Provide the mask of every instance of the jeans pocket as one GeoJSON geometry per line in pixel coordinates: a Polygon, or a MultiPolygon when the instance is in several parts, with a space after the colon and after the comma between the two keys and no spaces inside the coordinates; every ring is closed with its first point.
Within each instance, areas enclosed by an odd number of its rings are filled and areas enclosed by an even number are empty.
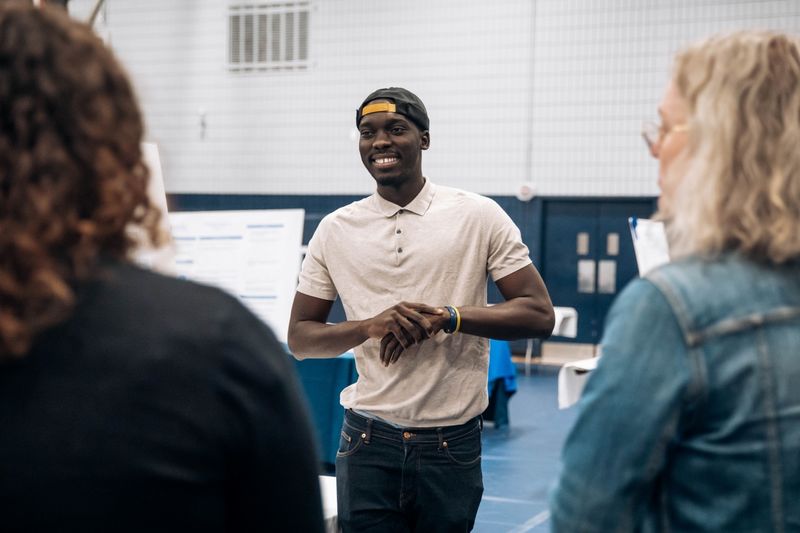
{"type": "Polygon", "coordinates": [[[355,454],[360,448],[363,442],[360,432],[352,431],[348,428],[343,428],[340,435],[339,445],[336,456],[339,457],[346,457],[355,454]]]}
{"type": "Polygon", "coordinates": [[[479,462],[481,458],[481,437],[479,431],[476,431],[463,438],[444,442],[442,448],[445,454],[453,463],[464,466],[472,466],[479,462]]]}

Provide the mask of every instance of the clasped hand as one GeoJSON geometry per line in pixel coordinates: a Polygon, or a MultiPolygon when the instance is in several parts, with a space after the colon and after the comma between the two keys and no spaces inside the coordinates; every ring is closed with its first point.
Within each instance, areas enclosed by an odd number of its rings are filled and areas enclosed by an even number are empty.
{"type": "Polygon", "coordinates": [[[431,337],[444,327],[449,319],[449,314],[446,310],[424,304],[409,302],[400,302],[365,322],[366,329],[365,333],[371,338],[380,338],[380,360],[386,366],[397,361],[404,350],[431,337]]]}

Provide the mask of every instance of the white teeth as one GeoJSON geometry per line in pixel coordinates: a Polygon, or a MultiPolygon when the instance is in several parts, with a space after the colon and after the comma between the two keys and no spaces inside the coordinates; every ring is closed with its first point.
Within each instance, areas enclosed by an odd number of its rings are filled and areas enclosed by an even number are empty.
{"type": "Polygon", "coordinates": [[[397,161],[397,158],[392,157],[388,157],[386,158],[376,158],[375,161],[378,164],[386,164],[393,163],[397,161]]]}

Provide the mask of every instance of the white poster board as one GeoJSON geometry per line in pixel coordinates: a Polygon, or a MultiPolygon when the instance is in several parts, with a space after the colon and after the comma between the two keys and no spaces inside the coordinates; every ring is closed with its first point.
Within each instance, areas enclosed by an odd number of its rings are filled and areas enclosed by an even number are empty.
{"type": "Polygon", "coordinates": [[[236,296],[271,328],[279,340],[286,342],[289,317],[300,269],[304,209],[288,209],[281,210],[210,211],[169,213],[173,237],[177,250],[174,265],[177,276],[220,287],[236,296]]]}
{"type": "Polygon", "coordinates": [[[167,274],[172,274],[175,250],[170,238],[170,230],[166,195],[158,148],[155,143],[143,142],[142,147],[143,159],[149,170],[150,176],[148,186],[148,196],[151,202],[162,214],[158,230],[166,242],[161,246],[155,249],[149,242],[141,228],[129,228],[129,232],[139,244],[133,254],[133,259],[142,266],[167,274]]]}

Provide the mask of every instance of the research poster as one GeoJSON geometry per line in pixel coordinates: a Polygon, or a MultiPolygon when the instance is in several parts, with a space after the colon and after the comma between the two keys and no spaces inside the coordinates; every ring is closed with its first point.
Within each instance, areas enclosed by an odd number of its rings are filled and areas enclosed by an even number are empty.
{"type": "Polygon", "coordinates": [[[175,274],[179,277],[217,286],[236,296],[260,318],[271,327],[279,340],[286,342],[289,316],[300,269],[304,210],[300,209],[275,210],[174,212],[169,215],[176,252],[174,260],[175,274]]]}

